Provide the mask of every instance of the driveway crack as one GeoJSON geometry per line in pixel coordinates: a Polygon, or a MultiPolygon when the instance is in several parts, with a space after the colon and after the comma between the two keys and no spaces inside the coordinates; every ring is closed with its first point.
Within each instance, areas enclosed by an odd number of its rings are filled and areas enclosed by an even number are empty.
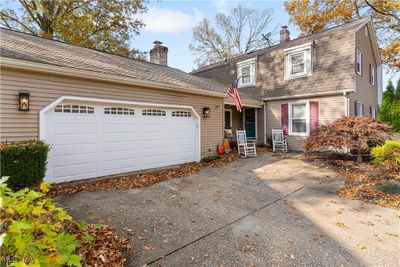
{"type": "Polygon", "coordinates": [[[147,264],[144,266],[153,264],[164,258],[173,254],[193,244],[226,228],[260,211],[267,207],[268,207],[280,201],[285,199],[298,192],[302,190],[306,187],[314,181],[312,181],[307,183],[301,187],[276,199],[275,200],[264,205],[228,223],[204,235],[173,250],[147,263],[147,264]]]}

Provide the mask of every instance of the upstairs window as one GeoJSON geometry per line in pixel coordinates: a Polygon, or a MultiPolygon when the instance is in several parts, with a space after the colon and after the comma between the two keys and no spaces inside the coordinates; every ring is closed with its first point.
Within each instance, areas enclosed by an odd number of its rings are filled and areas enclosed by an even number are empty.
{"type": "Polygon", "coordinates": [[[255,85],[256,81],[256,59],[251,59],[238,63],[237,66],[237,73],[238,77],[240,77],[238,85],[240,87],[250,86],[255,85]]]}
{"type": "Polygon", "coordinates": [[[290,79],[308,76],[312,76],[312,69],[311,48],[311,44],[305,44],[297,47],[289,48],[284,50],[285,54],[285,79],[290,79]]]}
{"type": "Polygon", "coordinates": [[[371,85],[375,85],[375,66],[372,64],[369,65],[370,75],[370,83],[371,85]]]}
{"type": "Polygon", "coordinates": [[[362,54],[361,52],[357,47],[356,52],[356,64],[355,69],[356,67],[356,72],[358,75],[362,75],[362,54]]]}

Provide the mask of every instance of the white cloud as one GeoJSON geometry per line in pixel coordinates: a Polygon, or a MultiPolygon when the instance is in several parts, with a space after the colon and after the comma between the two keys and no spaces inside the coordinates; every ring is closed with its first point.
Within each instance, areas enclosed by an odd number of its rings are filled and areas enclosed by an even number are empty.
{"type": "Polygon", "coordinates": [[[213,4],[216,8],[219,14],[220,13],[227,14],[229,10],[228,9],[228,0],[213,0],[213,4]]]}
{"type": "Polygon", "coordinates": [[[164,9],[152,7],[141,17],[146,25],[142,30],[154,33],[178,33],[190,30],[202,19],[202,13],[197,9],[193,8],[192,14],[182,12],[184,11],[169,9],[164,9]]]}

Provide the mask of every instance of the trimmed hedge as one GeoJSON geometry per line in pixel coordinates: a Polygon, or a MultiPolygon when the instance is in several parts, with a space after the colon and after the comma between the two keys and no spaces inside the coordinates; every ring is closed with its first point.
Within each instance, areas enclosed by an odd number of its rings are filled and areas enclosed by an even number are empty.
{"type": "Polygon", "coordinates": [[[17,190],[39,184],[43,179],[45,175],[47,156],[49,149],[49,145],[39,140],[30,140],[28,141],[7,143],[1,143],[0,148],[1,162],[0,173],[0,177],[4,176],[8,176],[7,184],[12,190],[17,190]]]}

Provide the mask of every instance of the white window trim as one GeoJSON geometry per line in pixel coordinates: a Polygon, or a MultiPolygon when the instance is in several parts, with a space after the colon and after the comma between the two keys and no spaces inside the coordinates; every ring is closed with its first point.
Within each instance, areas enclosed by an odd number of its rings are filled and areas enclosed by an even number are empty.
{"type": "Polygon", "coordinates": [[[371,74],[370,81],[371,79],[371,84],[375,86],[375,77],[376,79],[375,74],[375,65],[373,64],[371,64],[371,71],[370,76],[371,74]]]}
{"type": "Polygon", "coordinates": [[[284,50],[284,55],[285,71],[284,76],[285,80],[289,80],[304,77],[312,76],[313,70],[312,49],[312,43],[307,43],[305,44],[285,49],[284,50]],[[303,52],[304,54],[304,72],[293,75],[291,73],[292,66],[291,63],[290,56],[296,54],[300,53],[303,52]]]}
{"type": "Polygon", "coordinates": [[[289,135],[292,136],[309,136],[310,132],[310,110],[309,101],[297,101],[295,102],[289,102],[288,109],[289,109],[288,116],[289,135]],[[301,133],[293,132],[292,129],[292,105],[296,105],[297,104],[306,104],[306,131],[305,133],[301,133]]]}
{"type": "Polygon", "coordinates": [[[244,108],[242,113],[244,114],[242,115],[243,121],[243,126],[242,124],[244,131],[245,129],[245,110],[248,109],[254,109],[255,111],[255,137],[247,137],[248,140],[254,140],[252,141],[258,140],[258,115],[257,108],[244,108]]]}
{"type": "Polygon", "coordinates": [[[364,109],[365,111],[365,107],[363,103],[359,101],[357,101],[357,112],[356,116],[365,116],[364,109]]]}
{"type": "Polygon", "coordinates": [[[237,63],[237,78],[241,77],[242,73],[242,68],[248,66],[250,67],[250,82],[248,83],[243,84],[242,81],[242,79],[239,79],[238,83],[238,87],[242,87],[253,86],[256,84],[257,68],[256,64],[257,58],[254,58],[250,59],[243,61],[237,63]]]}
{"type": "MultiPolygon", "coordinates": [[[[232,129],[233,125],[231,124],[233,123],[232,118],[232,109],[224,109],[224,117],[225,115],[225,112],[229,112],[230,114],[230,128],[227,129],[232,129]]],[[[225,125],[225,117],[224,118],[224,127],[226,130],[225,125]]]]}
{"type": "Polygon", "coordinates": [[[362,76],[362,66],[363,68],[362,63],[363,63],[362,60],[362,53],[360,49],[356,48],[356,65],[357,66],[357,64],[360,63],[360,70],[357,69],[357,67],[356,68],[356,73],[361,76],[362,76]]]}

